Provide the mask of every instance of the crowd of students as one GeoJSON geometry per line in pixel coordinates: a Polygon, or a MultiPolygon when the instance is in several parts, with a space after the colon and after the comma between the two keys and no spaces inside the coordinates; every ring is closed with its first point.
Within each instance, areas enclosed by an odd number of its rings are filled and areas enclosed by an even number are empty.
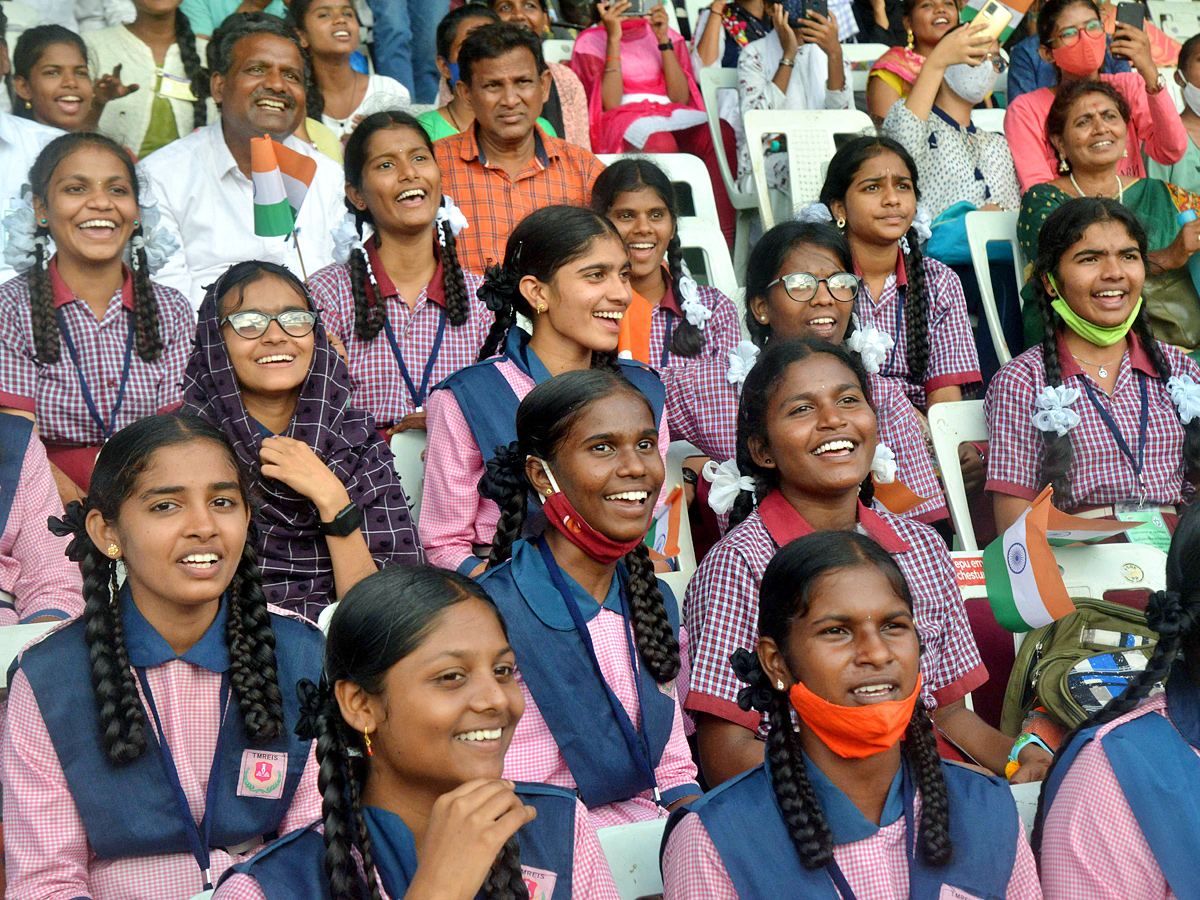
{"type": "MultiPolygon", "coordinates": [[[[0,285],[0,626],[45,623],[14,663],[0,726],[5,892],[11,900],[359,898],[617,898],[597,828],[661,819],[665,898],[1062,898],[1193,897],[1200,761],[1200,518],[1191,510],[1200,457],[1200,307],[1189,264],[1200,243],[1194,159],[1200,123],[1200,35],[1176,49],[1185,110],[1178,114],[1162,74],[1172,42],[1085,0],[1047,0],[1007,54],[950,0],[841,0],[796,22],[777,2],[715,0],[685,40],[660,5],[631,16],[629,0],[599,0],[567,63],[546,65],[541,42],[565,18],[544,0],[465,4],[412,28],[436,44],[438,107],[412,108],[416,40],[406,82],[361,70],[359,12],[343,0],[296,0],[249,11],[190,0],[134,0],[125,20],[80,36],[57,20],[25,29],[12,51],[12,113],[0,111],[0,190],[7,205],[0,285]],[[990,679],[955,577],[946,494],[926,437],[931,406],[981,395],[991,440],[957,448],[980,532],[1003,532],[1049,484],[1056,508],[1094,518],[1153,512],[1171,534],[1166,585],[1145,606],[1156,649],[1127,691],[1074,728],[1005,735],[967,702],[990,679]],[[893,45],[871,70],[865,103],[881,130],[839,142],[817,201],[755,238],[738,301],[691,276],[679,233],[686,198],[645,152],[692,152],[707,164],[726,242],[735,223],[695,75],[706,66],[738,68],[739,90],[719,97],[723,152],[744,180],[749,158],[741,117],[749,109],[852,108],[856,101],[841,46],[855,38],[893,45]],[[998,370],[981,363],[961,217],[970,209],[1019,211],[1017,238],[1031,264],[1024,297],[1026,349],[998,370]],[[251,141],[265,135],[309,162],[308,189],[286,238],[256,234],[251,141]],[[681,596],[660,576],[677,566],[648,535],[683,493],[699,558],[681,596]],[[419,517],[388,442],[411,431],[425,436],[419,517]],[[1009,68],[1005,135],[981,132],[970,119],[1009,68]],[[1031,846],[1007,784],[1046,781],[1031,846]],[[668,446],[695,444],[679,487],[666,478],[668,446]]],[[[769,180],[786,191],[786,144],[771,143],[769,180]]],[[[375,62],[387,56],[392,18],[375,21],[375,62]]]]}

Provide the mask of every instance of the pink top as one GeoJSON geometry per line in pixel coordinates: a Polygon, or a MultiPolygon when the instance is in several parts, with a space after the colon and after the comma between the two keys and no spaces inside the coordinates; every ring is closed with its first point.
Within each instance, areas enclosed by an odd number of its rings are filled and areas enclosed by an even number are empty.
{"type": "MultiPolygon", "coordinates": [[[[590,823],[586,808],[577,800],[574,827],[574,856],[572,874],[572,892],[569,900],[618,900],[619,896],[608,865],[594,828],[590,823]]],[[[215,892],[213,900],[267,900],[254,876],[234,872],[215,892]]],[[[376,883],[382,900],[402,900],[390,897],[376,873],[376,883]]],[[[353,851],[362,872],[361,858],[353,851]]]]}
{"type": "MultiPolygon", "coordinates": [[[[1132,712],[1098,729],[1096,738],[1079,751],[1064,778],[1044,823],[1041,863],[1046,896],[1058,900],[1173,900],[1176,896],[1167,883],[1118,782],[1099,740],[1120,724],[1146,714],[1167,715],[1164,693],[1146,700],[1132,712]]],[[[1179,822],[1180,827],[1195,827],[1195,823],[1179,822]]]]}
{"type": "MultiPolygon", "coordinates": [[[[0,749],[3,762],[7,900],[126,900],[137,897],[186,900],[203,889],[203,878],[191,852],[100,861],[94,856],[35,697],[23,672],[17,671],[8,698],[8,724],[0,749]]],[[[207,784],[219,730],[221,674],[178,658],[145,670],[192,814],[198,823],[204,817],[207,784]]],[[[281,835],[305,826],[321,813],[314,744],[289,810],[278,828],[281,835]]],[[[211,851],[211,869],[214,883],[228,867],[250,856],[257,846],[241,852],[211,851]]],[[[81,703],[93,703],[90,685],[79,686],[81,703]]],[[[236,701],[231,700],[229,714],[239,714],[236,701]]],[[[285,611],[270,607],[276,614],[291,615],[285,611]]],[[[155,740],[152,724],[147,740],[155,740]]],[[[294,690],[294,686],[281,685],[281,690],[294,690]]],[[[146,752],[157,752],[151,743],[146,752]]]]}
{"type": "MultiPolygon", "coordinates": [[[[518,723],[505,760],[504,777],[516,780],[541,782],[572,790],[578,786],[567,764],[525,683],[518,670],[518,682],[525,700],[525,711],[518,723]]],[[[587,625],[604,678],[626,711],[635,728],[640,728],[641,714],[627,640],[621,628],[629,628],[622,614],[603,606],[587,625]]],[[[668,799],[669,793],[685,786],[697,784],[697,771],[686,737],[680,703],[687,692],[687,672],[683,662],[687,655],[687,638],[681,627],[680,640],[681,670],[674,683],[658,688],[675,698],[672,731],[654,773],[665,804],[691,793],[699,794],[699,788],[668,799]]],[[[592,824],[597,828],[667,817],[667,810],[656,803],[651,792],[647,791],[628,800],[607,804],[590,810],[592,824]]]]}
{"type": "MultiPolygon", "coordinates": [[[[0,598],[0,625],[10,625],[44,616],[67,618],[79,615],[83,608],[80,568],[67,559],[63,552],[70,538],[53,536],[45,526],[49,516],[63,516],[63,508],[49,465],[45,449],[36,435],[32,435],[25,449],[20,478],[6,525],[0,535],[0,591],[9,594],[10,598],[0,598]]],[[[5,448],[3,452],[13,452],[20,448],[5,448]]]]}
{"type": "MultiPolygon", "coordinates": [[[[500,517],[497,504],[480,496],[477,486],[484,472],[484,461],[472,433],[452,392],[446,388],[431,392],[427,406],[427,432],[429,437],[425,461],[425,479],[419,533],[429,563],[468,574],[484,561],[473,556],[473,545],[491,544],[500,517]]],[[[518,399],[522,399],[537,385],[514,362],[501,359],[495,363],[518,399]]],[[[659,425],[659,448],[664,461],[670,442],[665,409],[659,425]]]]}
{"type": "MultiPolygon", "coordinates": [[[[1169,91],[1165,89],[1149,96],[1142,76],[1136,72],[1115,74],[1100,74],[1099,79],[1117,88],[1132,108],[1126,137],[1127,155],[1117,164],[1117,173],[1123,177],[1138,178],[1146,176],[1142,155],[1143,148],[1153,160],[1169,166],[1182,159],[1189,145],[1189,138],[1169,91]]],[[[1058,159],[1045,133],[1047,117],[1055,96],[1051,88],[1045,87],[1021,95],[1012,100],[1006,110],[1004,128],[1016,167],[1020,189],[1024,191],[1036,184],[1052,181],[1058,177],[1058,159]]]]}
{"type": "MultiPolygon", "coordinates": [[[[665,900],[740,900],[715,846],[697,815],[686,815],[671,833],[663,853],[662,864],[665,900]]],[[[902,815],[897,821],[880,829],[871,837],[851,843],[833,846],[833,856],[858,900],[908,900],[910,886],[905,844],[906,832],[905,821],[902,815]]],[[[1016,860],[1005,896],[1007,900],[1041,900],[1042,894],[1035,862],[1020,824],[1016,860]]],[[[964,893],[943,889],[942,898],[967,897],[964,893]]],[[[919,820],[921,801],[919,794],[915,802],[914,822],[919,820]]],[[[1151,896],[1140,891],[1132,891],[1121,898],[1151,896]]],[[[1047,897],[1067,897],[1048,891],[1047,897]]],[[[1091,900],[1099,895],[1091,894],[1086,896],[1091,900]]]]}

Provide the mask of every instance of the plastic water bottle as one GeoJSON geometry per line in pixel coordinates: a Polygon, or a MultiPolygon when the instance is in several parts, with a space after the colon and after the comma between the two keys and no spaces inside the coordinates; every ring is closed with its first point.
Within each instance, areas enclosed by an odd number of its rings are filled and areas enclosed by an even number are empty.
{"type": "MultiPolygon", "coordinates": [[[[1192,254],[1188,262],[1188,266],[1191,277],[1199,294],[1200,292],[1200,252],[1192,254]]],[[[1196,211],[1191,209],[1178,212],[1177,221],[1181,228],[1186,224],[1198,218],[1196,211]]]]}

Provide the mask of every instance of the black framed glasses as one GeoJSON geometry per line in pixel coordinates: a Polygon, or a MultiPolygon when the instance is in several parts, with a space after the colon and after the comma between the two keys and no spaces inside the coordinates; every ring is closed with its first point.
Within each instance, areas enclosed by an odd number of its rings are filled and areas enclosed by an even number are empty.
{"type": "Polygon", "coordinates": [[[229,324],[238,336],[248,339],[255,339],[266,333],[272,321],[276,321],[285,333],[293,337],[303,337],[312,332],[319,318],[317,311],[293,309],[270,315],[256,311],[242,311],[228,315],[221,319],[219,325],[229,324]]]}
{"type": "Polygon", "coordinates": [[[791,299],[797,302],[808,302],[814,298],[821,283],[825,283],[827,290],[834,300],[841,302],[853,302],[860,290],[861,280],[857,275],[847,272],[836,272],[824,278],[818,278],[813,274],[804,272],[786,274],[767,285],[768,290],[776,284],[782,283],[786,292],[791,299]]]}
{"type": "Polygon", "coordinates": [[[1104,32],[1104,23],[1099,19],[1093,19],[1080,26],[1073,26],[1062,29],[1056,39],[1061,47],[1070,47],[1078,43],[1081,33],[1086,32],[1093,37],[1104,32]]]}

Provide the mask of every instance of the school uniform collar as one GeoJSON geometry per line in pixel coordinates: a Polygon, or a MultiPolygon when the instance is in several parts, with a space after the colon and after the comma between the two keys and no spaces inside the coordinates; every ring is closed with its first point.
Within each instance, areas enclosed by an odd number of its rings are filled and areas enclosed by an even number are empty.
{"type": "MultiPolygon", "coordinates": [[[[1127,354],[1131,368],[1135,369],[1152,378],[1158,378],[1158,374],[1148,356],[1138,336],[1131,331],[1128,335],[1129,343],[1127,354]]],[[[1083,378],[1085,374],[1066,345],[1063,329],[1059,328],[1057,336],[1058,353],[1062,379],[1074,376],[1083,378]]]]}
{"type": "MultiPolygon", "coordinates": [[[[477,120],[468,131],[468,139],[464,141],[460,156],[465,161],[478,160],[481,165],[487,167],[488,163],[485,153],[479,139],[480,126],[477,120]]],[[[555,158],[559,156],[558,150],[552,144],[547,142],[540,126],[535,122],[533,128],[533,134],[535,146],[534,156],[543,168],[548,167],[550,158],[555,158]]]]}
{"type": "Polygon", "coordinates": [[[411,831],[401,818],[393,813],[374,806],[363,806],[361,810],[371,838],[372,855],[375,868],[389,896],[396,898],[402,897],[415,876],[418,862],[414,837],[411,831]]]}
{"type": "MultiPolygon", "coordinates": [[[[897,250],[897,261],[894,275],[897,291],[906,290],[907,286],[907,278],[906,267],[903,254],[898,245],[897,250]]],[[[863,280],[865,287],[865,278],[859,265],[856,259],[853,262],[853,271],[859,278],[863,280]]],[[[874,303],[878,303],[880,298],[871,298],[874,303]]]]}
{"type": "Polygon", "coordinates": [[[174,660],[179,659],[215,673],[223,673],[229,669],[229,655],[225,636],[229,605],[223,596],[215,619],[198,641],[182,655],[177,654],[162,636],[142,614],[133,600],[127,583],[121,590],[120,614],[122,619],[128,656],[130,665],[139,668],[152,668],[174,660]]]}
{"type": "MultiPolygon", "coordinates": [[[[791,505],[779,490],[774,490],[758,505],[758,513],[772,539],[782,548],[793,540],[814,533],[813,529],[791,505]]],[[[908,552],[912,549],[876,511],[864,505],[860,499],[857,510],[857,522],[866,533],[890,554],[908,552]]]]}
{"type": "Polygon", "coordinates": [[[548,369],[529,345],[530,337],[523,329],[514,325],[509,330],[506,338],[504,355],[537,384],[541,384],[551,378],[548,369]]]}
{"type": "MultiPolygon", "coordinates": [[[[375,285],[384,301],[395,297],[404,302],[382,263],[378,253],[379,236],[375,236],[365,242],[365,251],[374,281],[374,286],[368,278],[366,289],[369,304],[377,301],[375,285]]],[[[434,273],[426,287],[425,294],[427,300],[446,308],[444,284],[444,271],[440,245],[434,237],[434,253],[437,264],[434,273]]]]}
{"type": "Polygon", "coordinates": [[[1168,679],[1166,687],[1166,700],[1168,716],[1171,722],[1189,744],[1200,751],[1200,688],[1189,676],[1185,665],[1181,664],[1175,667],[1168,679]]]}
{"type": "MultiPolygon", "coordinates": [[[[549,572],[539,550],[530,542],[522,539],[514,545],[511,566],[512,577],[532,611],[547,627],[560,631],[575,631],[575,626],[569,611],[563,606],[560,594],[554,589],[549,572]]],[[[599,604],[565,569],[561,572],[585,622],[590,622],[604,607],[621,615],[622,608],[620,591],[623,578],[622,568],[619,564],[604,602],[599,604]]]]}
{"type": "MultiPolygon", "coordinates": [[[[53,301],[53,307],[56,309],[68,303],[78,300],[77,296],[65,283],[58,272],[56,255],[51,261],[49,266],[53,301]]],[[[126,309],[133,310],[133,298],[132,277],[128,267],[122,266],[124,279],[121,290],[122,304],[126,309]]]]}
{"type": "Polygon", "coordinates": [[[659,305],[673,313],[677,317],[682,317],[683,313],[680,305],[674,293],[673,284],[668,270],[664,265],[662,269],[664,281],[666,288],[664,295],[659,305]]]}
{"type": "Polygon", "coordinates": [[[878,825],[865,818],[861,812],[847,796],[824,773],[807,754],[803,754],[807,774],[827,824],[830,828],[833,844],[840,845],[861,841],[874,836],[880,830],[896,822],[903,814],[902,765],[897,770],[889,789],[878,825]]]}

